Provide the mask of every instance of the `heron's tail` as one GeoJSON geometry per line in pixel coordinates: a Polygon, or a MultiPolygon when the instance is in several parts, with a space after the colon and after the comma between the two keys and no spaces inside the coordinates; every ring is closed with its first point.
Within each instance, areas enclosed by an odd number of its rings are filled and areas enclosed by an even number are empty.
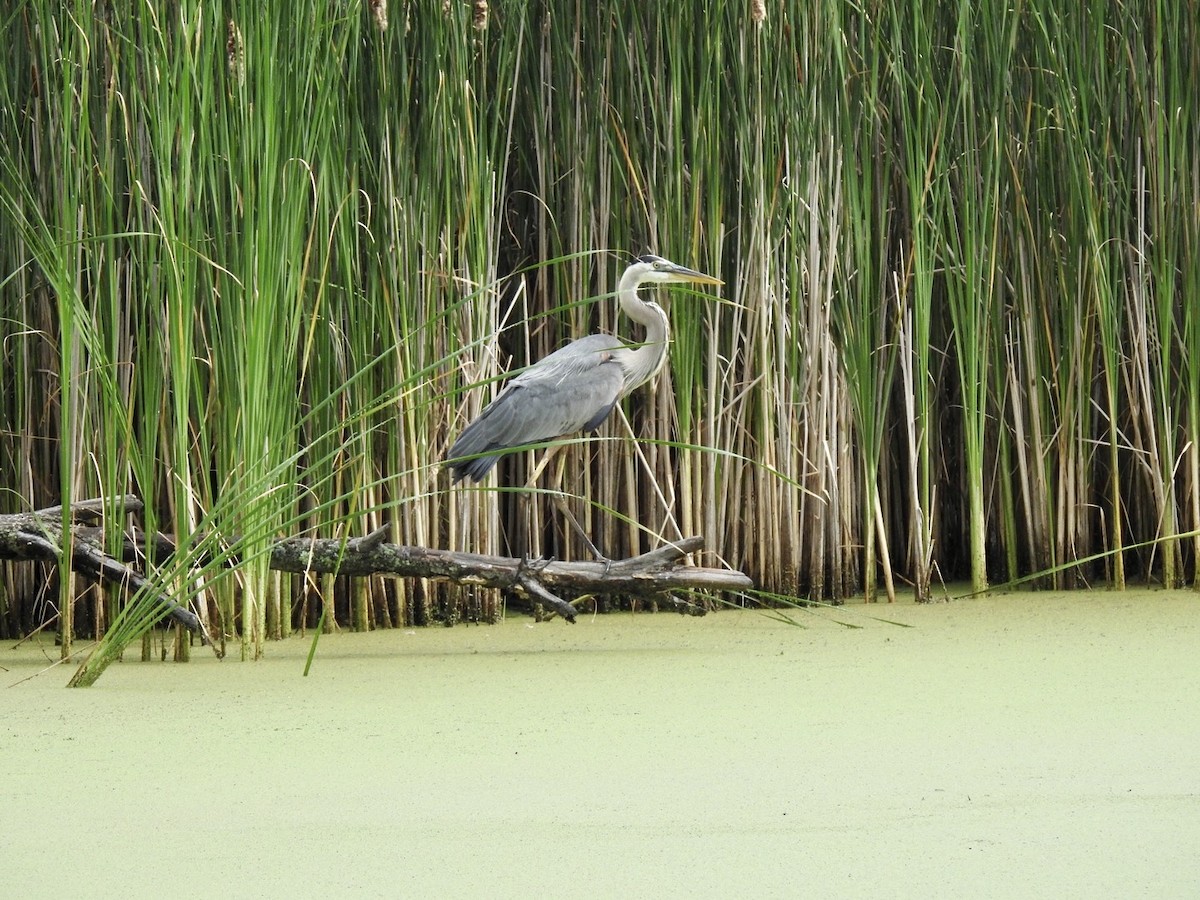
{"type": "Polygon", "coordinates": [[[454,456],[454,448],[450,448],[452,452],[448,455],[447,464],[452,474],[452,483],[456,483],[468,477],[474,482],[480,482],[495,465],[499,459],[499,455],[486,456],[464,459],[454,456]]]}

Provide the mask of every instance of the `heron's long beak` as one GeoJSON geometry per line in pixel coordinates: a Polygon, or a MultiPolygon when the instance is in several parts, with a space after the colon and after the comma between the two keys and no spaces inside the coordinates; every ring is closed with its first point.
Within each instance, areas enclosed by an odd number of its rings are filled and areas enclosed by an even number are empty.
{"type": "Polygon", "coordinates": [[[675,264],[675,267],[671,270],[673,275],[681,281],[703,284],[719,285],[723,284],[722,280],[715,277],[690,268],[675,264]]]}

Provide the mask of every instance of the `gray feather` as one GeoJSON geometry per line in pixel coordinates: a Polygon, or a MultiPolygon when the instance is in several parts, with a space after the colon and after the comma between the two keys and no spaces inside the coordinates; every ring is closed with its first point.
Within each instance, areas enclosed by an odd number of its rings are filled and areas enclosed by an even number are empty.
{"type": "Polygon", "coordinates": [[[582,430],[594,430],[606,418],[623,392],[625,375],[619,360],[621,352],[628,352],[617,338],[597,333],[574,341],[518,374],[461,434],[448,451],[455,481],[469,476],[474,481],[482,480],[503,451],[517,446],[549,440],[582,430]]]}
{"type": "Polygon", "coordinates": [[[689,282],[720,284],[719,279],[651,254],[635,259],[621,275],[616,293],[622,313],[645,330],[645,340],[639,345],[627,346],[614,336],[597,334],[572,342],[514,377],[503,391],[462,433],[447,453],[455,482],[467,476],[479,482],[507,449],[526,444],[544,442],[582,430],[597,429],[620,398],[653,377],[666,362],[670,335],[669,319],[660,305],[639,299],[637,290],[644,281],[659,284],[689,282]]]}

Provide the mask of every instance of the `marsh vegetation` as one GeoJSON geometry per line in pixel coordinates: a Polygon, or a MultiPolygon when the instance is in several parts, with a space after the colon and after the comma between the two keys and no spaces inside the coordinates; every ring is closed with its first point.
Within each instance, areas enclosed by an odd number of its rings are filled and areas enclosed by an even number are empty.
{"type": "MultiPolygon", "coordinates": [[[[968,579],[976,589],[1040,572],[1035,587],[1195,581],[1200,512],[1200,10],[1195,2],[852,3],[683,0],[666,16],[656,4],[414,0],[135,3],[29,0],[0,16],[0,218],[0,512],[18,512],[100,495],[143,497],[142,527],[179,536],[179,553],[152,576],[259,655],[264,641],[318,621],[359,629],[498,617],[501,593],[411,580],[285,577],[265,565],[271,541],[284,534],[351,538],[389,524],[396,543],[493,553],[587,554],[553,510],[557,492],[608,556],[627,557],[683,535],[704,534],[710,557],[751,574],[765,593],[826,600],[911,589],[922,598],[939,579],[968,579]],[[627,255],[651,250],[722,277],[720,298],[678,293],[668,302],[675,334],[668,369],[595,438],[568,447],[561,481],[522,492],[532,453],[505,459],[497,482],[451,492],[440,462],[451,439],[512,371],[582,333],[619,328],[611,292],[627,255]]],[[[66,639],[112,628],[128,601],[41,566],[1,564],[0,635],[18,635],[52,618],[66,639]]],[[[117,507],[104,520],[114,544],[129,522],[117,507]]]]}

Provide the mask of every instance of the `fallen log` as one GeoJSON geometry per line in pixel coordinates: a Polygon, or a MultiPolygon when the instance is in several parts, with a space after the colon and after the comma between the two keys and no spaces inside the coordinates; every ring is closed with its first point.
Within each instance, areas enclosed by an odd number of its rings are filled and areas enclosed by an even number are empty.
{"type": "Polygon", "coordinates": [[[743,591],[753,587],[752,579],[740,572],[680,564],[687,555],[703,549],[703,537],[691,537],[628,559],[601,562],[532,560],[383,543],[384,528],[365,537],[343,543],[335,540],[288,538],[276,542],[271,555],[271,568],[292,572],[311,572],[358,576],[384,573],[403,576],[450,580],[456,583],[515,590],[545,603],[573,623],[576,610],[554,591],[665,597],[680,612],[702,615],[704,608],[670,596],[672,590],[696,590],[743,591]]]}
{"type": "MultiPolygon", "coordinates": [[[[271,549],[269,567],[278,571],[349,576],[389,575],[451,581],[460,584],[514,590],[551,608],[570,622],[575,622],[576,609],[556,592],[633,595],[664,600],[680,612],[703,616],[704,608],[671,595],[676,590],[742,591],[754,587],[751,579],[739,571],[684,565],[685,557],[703,548],[703,537],[689,537],[632,558],[603,562],[534,560],[459,552],[386,543],[387,527],[361,537],[345,540],[291,537],[278,540],[271,549]]],[[[175,550],[175,542],[166,535],[126,534],[120,560],[102,551],[99,541],[100,529],[81,522],[72,526],[72,568],[91,577],[143,587],[146,581],[127,564],[146,554],[165,557],[175,550]]],[[[0,559],[57,559],[62,552],[61,507],[27,514],[0,515],[0,559]]],[[[171,619],[203,635],[201,620],[163,594],[158,599],[171,619]]],[[[104,501],[94,500],[72,505],[72,514],[93,521],[104,507],[104,501]]],[[[142,507],[135,496],[121,499],[126,511],[142,507]]]]}
{"type": "MultiPolygon", "coordinates": [[[[212,643],[200,618],[170,598],[152,588],[144,577],[129,566],[105,552],[97,541],[98,529],[85,525],[72,525],[69,544],[71,559],[69,568],[94,580],[124,586],[132,591],[144,589],[156,595],[166,614],[180,625],[199,635],[205,644],[212,643]]],[[[56,506],[29,513],[0,515],[0,559],[58,561],[64,552],[64,537],[62,527],[62,506],[56,506]]],[[[71,507],[72,519],[96,520],[102,516],[105,502],[104,498],[78,502],[71,507]]],[[[142,508],[141,501],[131,494],[120,499],[126,510],[135,511],[142,508]]]]}

